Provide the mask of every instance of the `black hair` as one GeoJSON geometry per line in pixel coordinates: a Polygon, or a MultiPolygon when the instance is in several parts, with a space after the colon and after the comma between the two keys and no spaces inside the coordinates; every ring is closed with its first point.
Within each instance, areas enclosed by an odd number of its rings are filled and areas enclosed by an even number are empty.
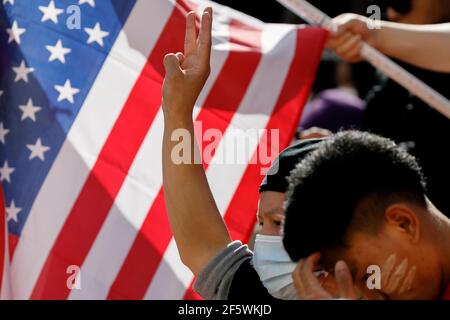
{"type": "Polygon", "coordinates": [[[259,189],[259,192],[270,191],[285,193],[289,187],[288,180],[290,173],[296,166],[307,154],[316,149],[319,144],[325,139],[320,138],[318,139],[314,139],[302,140],[282,151],[274,161],[262,182],[259,189]]]}
{"type": "Polygon", "coordinates": [[[327,248],[343,245],[350,229],[368,227],[374,229],[376,224],[381,222],[385,208],[393,202],[400,200],[412,201],[422,206],[426,206],[425,183],[421,169],[414,157],[399,147],[391,140],[372,134],[355,131],[338,132],[338,134],[320,144],[317,149],[308,154],[296,167],[290,175],[286,206],[286,216],[283,241],[285,247],[293,262],[327,248]]]}

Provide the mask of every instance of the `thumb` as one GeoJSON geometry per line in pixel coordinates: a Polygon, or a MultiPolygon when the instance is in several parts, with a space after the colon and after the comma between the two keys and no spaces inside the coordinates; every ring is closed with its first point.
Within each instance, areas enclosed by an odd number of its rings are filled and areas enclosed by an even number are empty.
{"type": "Polygon", "coordinates": [[[164,64],[166,75],[174,75],[178,73],[181,73],[182,69],[181,71],[180,61],[176,55],[177,54],[170,53],[172,54],[167,54],[164,58],[164,64]]]}

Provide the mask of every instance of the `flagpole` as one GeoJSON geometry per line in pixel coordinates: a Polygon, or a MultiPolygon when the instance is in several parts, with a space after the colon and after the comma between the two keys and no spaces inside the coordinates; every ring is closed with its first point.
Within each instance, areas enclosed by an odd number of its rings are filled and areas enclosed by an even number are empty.
{"type": "MultiPolygon", "coordinates": [[[[421,99],[433,108],[449,119],[450,119],[450,102],[448,99],[389,58],[378,50],[364,42],[361,52],[361,56],[367,61],[390,78],[395,81],[413,94],[421,99]]],[[[304,0],[276,0],[281,4],[306,21],[311,24],[323,27],[332,32],[336,31],[336,26],[332,24],[332,19],[327,15],[314,6],[304,0]]]]}

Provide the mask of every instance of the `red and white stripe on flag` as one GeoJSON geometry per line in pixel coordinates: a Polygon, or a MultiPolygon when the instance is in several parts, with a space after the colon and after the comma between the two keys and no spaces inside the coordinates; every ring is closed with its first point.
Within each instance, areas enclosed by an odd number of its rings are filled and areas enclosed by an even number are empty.
{"type": "MultiPolygon", "coordinates": [[[[182,51],[186,13],[191,10],[199,12],[208,4],[215,9],[211,75],[197,103],[194,113],[195,121],[201,121],[203,131],[212,128],[219,130],[225,139],[235,129],[279,129],[279,148],[284,148],[290,143],[314,78],[326,36],[325,30],[289,25],[265,24],[246,15],[208,1],[170,0],[138,0],[114,45],[60,151],[36,199],[13,254],[10,273],[13,297],[19,299],[177,299],[196,297],[190,288],[194,277],[181,262],[170,229],[163,197],[161,156],[163,127],[161,106],[161,87],[164,75],[162,61],[165,53],[182,51]],[[76,287],[69,286],[67,269],[71,266],[78,269],[76,287]],[[122,174],[111,174],[111,162],[122,174]],[[65,196],[55,198],[55,189],[65,196]]],[[[226,170],[213,160],[205,168],[214,196],[234,239],[247,240],[254,226],[259,184],[262,179],[259,161],[225,166],[226,170]]],[[[248,157],[256,161],[259,147],[269,142],[262,137],[249,145],[248,157]]],[[[217,142],[214,158],[225,154],[225,143],[217,142]]]]}

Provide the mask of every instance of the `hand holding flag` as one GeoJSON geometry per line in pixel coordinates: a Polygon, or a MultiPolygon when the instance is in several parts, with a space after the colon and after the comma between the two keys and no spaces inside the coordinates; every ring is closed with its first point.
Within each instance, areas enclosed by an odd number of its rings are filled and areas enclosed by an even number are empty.
{"type": "Polygon", "coordinates": [[[333,19],[332,22],[337,28],[336,33],[331,33],[326,45],[327,48],[333,49],[338,56],[347,62],[354,63],[364,60],[361,54],[363,43],[365,42],[372,46],[375,46],[376,35],[375,30],[369,28],[369,19],[355,14],[343,14],[333,19]]]}

